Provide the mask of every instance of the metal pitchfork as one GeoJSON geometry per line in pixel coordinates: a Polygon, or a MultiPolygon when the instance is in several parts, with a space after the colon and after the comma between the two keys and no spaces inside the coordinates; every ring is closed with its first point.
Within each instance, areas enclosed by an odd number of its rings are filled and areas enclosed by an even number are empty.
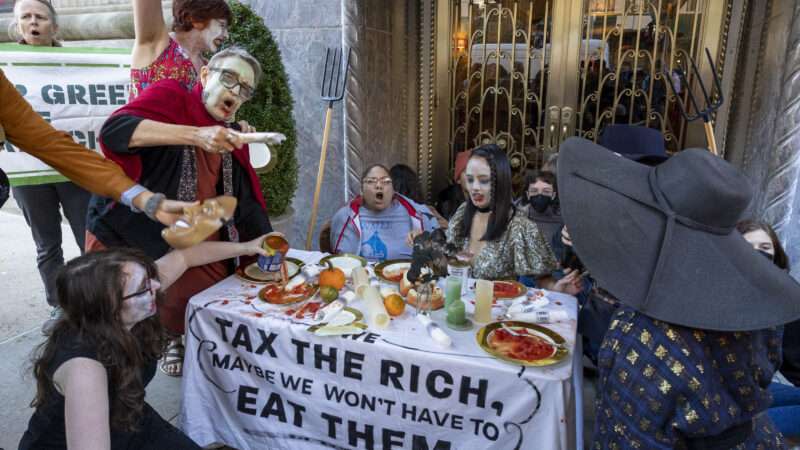
{"type": "Polygon", "coordinates": [[[671,74],[664,72],[667,76],[667,83],[670,87],[676,99],[682,114],[686,121],[691,122],[701,118],[704,123],[704,127],[709,149],[714,155],[718,155],[718,152],[713,131],[712,115],[724,102],[720,79],[718,75],[711,56],[710,52],[707,47],[705,51],[712,73],[718,96],[717,101],[712,101],[709,92],[703,82],[698,68],[695,61],[692,57],[687,55],[691,64],[691,68],[704,97],[705,104],[705,108],[701,109],[689,84],[686,77],[687,72],[683,67],[679,67],[678,73],[682,84],[687,90],[690,102],[696,113],[694,115],[690,115],[686,106],[681,99],[672,82],[671,74]]]}
{"type": "Polygon", "coordinates": [[[321,100],[328,102],[325,118],[323,135],[320,158],[312,206],[312,211],[307,233],[306,249],[311,251],[313,234],[316,222],[320,192],[323,179],[330,128],[334,103],[343,99],[347,81],[350,61],[351,49],[345,58],[341,49],[327,48],[321,91],[321,100]]]}

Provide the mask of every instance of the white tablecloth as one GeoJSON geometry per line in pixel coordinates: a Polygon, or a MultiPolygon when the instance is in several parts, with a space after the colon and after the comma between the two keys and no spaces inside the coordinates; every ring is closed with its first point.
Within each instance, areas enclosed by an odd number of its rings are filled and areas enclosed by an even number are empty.
{"type": "MultiPolygon", "coordinates": [[[[453,339],[453,346],[443,350],[430,339],[410,307],[386,329],[345,337],[318,337],[306,331],[311,322],[292,318],[281,308],[264,303],[256,297],[261,286],[230,277],[192,298],[188,308],[181,428],[201,446],[223,443],[238,449],[464,449],[571,449],[576,447],[575,394],[573,380],[574,356],[554,365],[540,368],[524,367],[499,361],[480,350],[475,338],[478,327],[461,332],[444,327],[444,311],[436,311],[433,317],[453,339]]],[[[570,319],[546,326],[565,338],[573,356],[575,348],[577,304],[572,296],[548,292],[552,307],[565,308],[570,319]]],[[[289,256],[315,263],[323,254],[293,251],[289,256]]]]}

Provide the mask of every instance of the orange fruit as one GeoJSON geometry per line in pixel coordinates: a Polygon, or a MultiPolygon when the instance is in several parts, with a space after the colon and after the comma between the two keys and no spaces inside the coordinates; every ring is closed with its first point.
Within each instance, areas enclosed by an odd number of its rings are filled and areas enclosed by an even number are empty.
{"type": "Polygon", "coordinates": [[[342,289],[345,286],[346,278],[344,273],[341,269],[331,266],[329,262],[328,268],[320,272],[319,279],[319,286],[329,286],[335,288],[337,291],[342,289]]]}
{"type": "Polygon", "coordinates": [[[393,317],[403,314],[405,307],[405,302],[401,296],[397,293],[393,293],[384,298],[384,305],[388,314],[393,317]]]}

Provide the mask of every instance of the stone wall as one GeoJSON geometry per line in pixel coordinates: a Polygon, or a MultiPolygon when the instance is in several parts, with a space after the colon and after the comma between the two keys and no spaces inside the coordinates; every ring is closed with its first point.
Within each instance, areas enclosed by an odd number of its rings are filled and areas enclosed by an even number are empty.
{"type": "MultiPolygon", "coordinates": [[[[309,221],[314,188],[318,171],[326,104],[319,98],[326,47],[341,46],[342,38],[341,15],[341,0],[287,0],[281,1],[259,0],[245,0],[247,4],[260,16],[271,31],[280,49],[294,99],[294,115],[297,133],[298,186],[292,206],[295,212],[291,235],[291,245],[300,247],[304,245],[309,221]]],[[[345,201],[344,181],[343,104],[339,102],[334,104],[333,118],[330,132],[324,178],[321,192],[317,223],[317,230],[345,201]]],[[[315,232],[314,247],[317,242],[315,232]]]]}
{"type": "Polygon", "coordinates": [[[775,227],[790,257],[794,276],[800,280],[800,192],[798,188],[798,176],[800,172],[800,3],[793,0],[770,0],[762,2],[749,2],[747,21],[737,64],[736,84],[732,100],[733,106],[727,137],[726,156],[729,161],[742,168],[752,181],[756,192],[750,215],[755,218],[765,220],[775,227]]]}

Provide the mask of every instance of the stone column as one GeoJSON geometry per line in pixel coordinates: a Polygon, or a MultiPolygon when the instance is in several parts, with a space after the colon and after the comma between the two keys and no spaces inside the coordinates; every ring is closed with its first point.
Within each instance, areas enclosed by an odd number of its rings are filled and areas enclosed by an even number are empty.
{"type": "Polygon", "coordinates": [[[749,1],[745,35],[737,64],[736,84],[732,98],[731,122],[728,128],[727,159],[743,169],[757,188],[750,216],[765,220],[776,228],[794,267],[793,275],[800,278],[800,196],[798,192],[798,177],[800,173],[800,3],[793,0],[770,0],[762,2],[749,1]]]}

